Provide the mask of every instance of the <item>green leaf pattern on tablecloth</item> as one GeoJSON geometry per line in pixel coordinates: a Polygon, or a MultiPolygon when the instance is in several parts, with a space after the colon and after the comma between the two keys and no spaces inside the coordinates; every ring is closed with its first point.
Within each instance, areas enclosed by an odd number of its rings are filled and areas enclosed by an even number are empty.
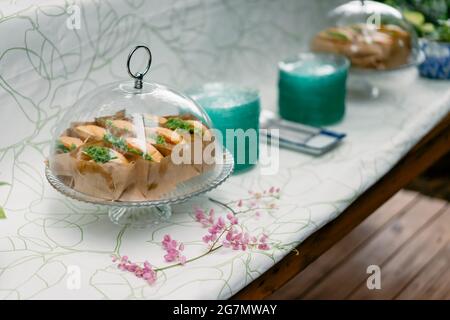
{"type": "MultiPolygon", "coordinates": [[[[4,209],[1,205],[0,208],[0,219],[4,219],[6,218],[6,214],[4,209]]],[[[9,185],[8,183],[0,181],[0,187],[3,186],[9,185]]]]}

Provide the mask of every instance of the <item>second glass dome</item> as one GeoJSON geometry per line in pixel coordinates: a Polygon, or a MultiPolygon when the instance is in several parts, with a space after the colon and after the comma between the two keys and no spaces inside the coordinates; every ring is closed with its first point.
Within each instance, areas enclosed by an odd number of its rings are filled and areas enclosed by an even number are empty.
{"type": "Polygon", "coordinates": [[[327,27],[316,34],[312,40],[311,47],[313,51],[338,53],[347,57],[351,62],[353,68],[369,70],[391,70],[417,64],[422,58],[416,34],[414,30],[398,10],[385,4],[373,1],[351,1],[330,11],[327,16],[327,27]]]}

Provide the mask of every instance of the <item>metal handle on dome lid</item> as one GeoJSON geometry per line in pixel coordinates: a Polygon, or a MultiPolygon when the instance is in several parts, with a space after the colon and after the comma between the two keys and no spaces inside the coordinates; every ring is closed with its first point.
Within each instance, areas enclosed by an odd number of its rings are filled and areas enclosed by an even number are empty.
{"type": "Polygon", "coordinates": [[[132,50],[128,56],[127,63],[127,69],[130,76],[135,79],[135,84],[134,88],[137,89],[142,89],[143,79],[144,75],[148,72],[152,62],[152,55],[150,49],[146,46],[142,45],[138,45],[140,46],[137,46],[132,50]],[[142,72],[138,72],[135,74],[132,73],[130,69],[130,62],[133,55],[137,50],[142,48],[144,49],[148,52],[149,58],[148,63],[146,69],[142,72]]]}

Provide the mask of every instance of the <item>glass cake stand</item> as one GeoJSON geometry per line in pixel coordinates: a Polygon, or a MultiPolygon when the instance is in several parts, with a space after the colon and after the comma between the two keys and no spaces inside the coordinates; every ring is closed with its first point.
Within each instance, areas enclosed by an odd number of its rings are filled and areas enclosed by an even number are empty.
{"type": "Polygon", "coordinates": [[[177,184],[176,188],[164,195],[161,199],[145,201],[110,201],[97,198],[81,193],[66,185],[47,167],[45,171],[46,177],[49,182],[57,191],[70,198],[80,201],[97,205],[105,206],[108,210],[109,217],[112,222],[121,226],[144,227],[168,220],[172,214],[171,205],[185,201],[193,197],[209,191],[215,188],[225,181],[230,176],[233,171],[234,163],[233,157],[228,150],[224,148],[223,155],[223,162],[215,165],[212,169],[186,181],[177,184]]]}
{"type": "Polygon", "coordinates": [[[417,66],[424,61],[424,54],[421,51],[414,56],[414,59],[407,64],[394,68],[386,70],[375,70],[363,69],[354,67],[350,68],[349,73],[347,87],[349,95],[354,98],[361,98],[365,99],[370,98],[375,99],[379,97],[382,92],[392,90],[397,92],[399,91],[403,91],[413,82],[417,75],[417,66]]]}
{"type": "Polygon", "coordinates": [[[424,54],[419,44],[417,35],[414,29],[399,10],[380,1],[360,0],[353,0],[339,5],[328,12],[323,22],[323,28],[314,37],[311,44],[313,51],[320,52],[329,52],[345,55],[351,62],[347,86],[349,96],[356,98],[377,98],[384,92],[392,92],[403,91],[408,85],[408,80],[414,80],[417,67],[424,59],[424,54]]]}

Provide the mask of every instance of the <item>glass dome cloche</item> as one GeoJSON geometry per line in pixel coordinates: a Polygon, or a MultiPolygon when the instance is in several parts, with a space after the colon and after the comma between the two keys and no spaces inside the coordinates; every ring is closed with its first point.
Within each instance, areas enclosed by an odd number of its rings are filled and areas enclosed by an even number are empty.
{"type": "Polygon", "coordinates": [[[385,75],[401,77],[401,73],[393,73],[397,71],[413,70],[415,66],[421,63],[424,57],[419,45],[418,39],[413,27],[405,20],[401,12],[386,4],[374,1],[359,0],[345,3],[331,10],[327,15],[326,26],[314,35],[311,41],[311,50],[317,52],[330,52],[346,56],[351,61],[350,80],[357,75],[362,75],[367,78],[355,79],[357,83],[363,83],[367,81],[378,82],[388,82],[385,75]],[[381,73],[384,78],[376,79],[381,73]]]}
{"type": "Polygon", "coordinates": [[[65,114],[55,130],[50,150],[46,172],[47,178],[53,187],[65,195],[81,201],[108,206],[110,219],[120,225],[146,226],[169,218],[171,214],[171,204],[183,201],[213,188],[223,182],[233,170],[233,158],[214,137],[211,121],[203,109],[188,97],[168,87],[155,83],[144,82],[143,78],[150,68],[152,58],[150,49],[145,46],[136,46],[127,59],[128,74],[135,80],[110,83],[97,88],[83,97],[65,114]],[[147,66],[143,72],[132,73],[130,66],[133,54],[139,50],[148,53],[147,66]]]}

